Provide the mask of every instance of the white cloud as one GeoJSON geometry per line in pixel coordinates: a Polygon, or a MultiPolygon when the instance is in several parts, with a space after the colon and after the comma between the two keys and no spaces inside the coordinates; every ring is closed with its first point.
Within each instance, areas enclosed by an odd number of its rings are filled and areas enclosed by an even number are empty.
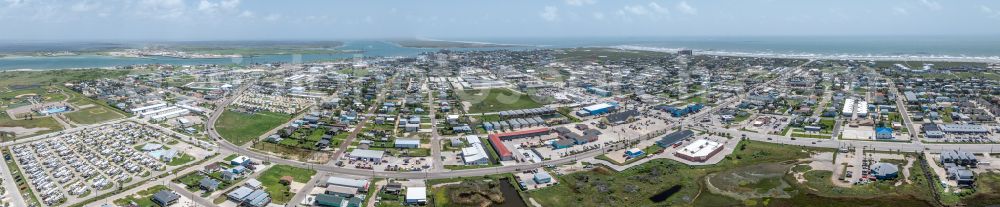
{"type": "Polygon", "coordinates": [[[676,9],[677,9],[683,13],[688,14],[697,14],[697,9],[688,4],[686,1],[681,1],[676,5],[676,9]]]}
{"type": "Polygon", "coordinates": [[[255,13],[251,11],[247,10],[243,10],[239,15],[239,17],[248,18],[250,18],[255,17],[255,13]]]}
{"type": "Polygon", "coordinates": [[[198,10],[201,11],[212,13],[218,10],[219,4],[217,3],[210,2],[206,0],[201,0],[198,6],[198,10]]]}
{"type": "Polygon", "coordinates": [[[272,21],[270,22],[276,21],[282,18],[282,15],[280,14],[276,14],[272,13],[264,17],[265,20],[268,21],[272,21]]]}
{"type": "Polygon", "coordinates": [[[594,12],[593,14],[592,12],[592,17],[597,20],[604,20],[605,18],[605,14],[601,12],[594,12]]]}
{"type": "Polygon", "coordinates": [[[897,15],[907,15],[909,14],[907,10],[905,8],[899,7],[893,7],[892,10],[892,14],[897,15]]]}
{"type": "Polygon", "coordinates": [[[237,11],[241,0],[223,0],[219,2],[213,2],[206,0],[201,0],[198,5],[198,10],[203,12],[210,13],[214,13],[222,11],[223,12],[229,12],[233,13],[237,11]]]}
{"type": "Polygon", "coordinates": [[[591,5],[596,3],[596,0],[565,0],[565,2],[567,5],[576,6],[591,5]]]}
{"type": "Polygon", "coordinates": [[[650,13],[646,7],[642,5],[627,5],[622,9],[626,12],[630,14],[638,16],[642,16],[646,15],[650,13]]]}
{"type": "Polygon", "coordinates": [[[992,8],[985,6],[980,6],[980,10],[985,13],[986,13],[988,17],[993,18],[1000,18],[1000,10],[993,10],[992,8]]]}
{"type": "Polygon", "coordinates": [[[930,0],[920,0],[921,5],[925,6],[926,7],[931,10],[938,10],[942,9],[942,7],[938,2],[930,0]]]}
{"type": "Polygon", "coordinates": [[[100,3],[92,3],[88,1],[81,1],[74,4],[70,7],[71,10],[77,12],[85,12],[92,11],[96,9],[100,6],[100,3]]]}
{"type": "Polygon", "coordinates": [[[138,9],[134,10],[136,12],[140,15],[146,16],[150,16],[154,18],[161,19],[177,19],[183,17],[186,9],[185,8],[186,6],[184,0],[143,0],[138,2],[138,9]]]}
{"type": "Polygon", "coordinates": [[[660,13],[664,14],[669,13],[669,10],[665,7],[660,6],[658,3],[654,2],[650,2],[649,5],[650,9],[658,13],[660,13]]]}
{"type": "Polygon", "coordinates": [[[239,0],[224,0],[220,2],[220,6],[224,9],[230,10],[235,9],[240,5],[241,1],[239,0]]]}
{"type": "Polygon", "coordinates": [[[541,18],[547,21],[554,21],[558,20],[559,16],[558,12],[558,8],[554,6],[546,6],[543,11],[539,14],[541,18]]]}

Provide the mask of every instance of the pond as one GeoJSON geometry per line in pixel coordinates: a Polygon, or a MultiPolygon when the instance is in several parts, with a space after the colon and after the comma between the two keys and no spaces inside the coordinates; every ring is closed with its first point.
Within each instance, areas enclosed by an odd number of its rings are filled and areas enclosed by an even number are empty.
{"type": "Polygon", "coordinates": [[[500,180],[499,188],[505,201],[501,204],[496,204],[493,206],[502,207],[528,207],[525,201],[518,192],[508,179],[505,178],[500,180]]]}

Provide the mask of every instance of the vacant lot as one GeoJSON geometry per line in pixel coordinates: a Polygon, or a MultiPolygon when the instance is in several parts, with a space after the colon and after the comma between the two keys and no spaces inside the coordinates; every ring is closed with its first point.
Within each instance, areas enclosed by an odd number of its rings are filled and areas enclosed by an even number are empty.
{"type": "Polygon", "coordinates": [[[285,204],[294,196],[295,192],[290,192],[290,187],[280,183],[280,178],[284,176],[292,176],[294,181],[300,183],[307,183],[316,172],[315,170],[301,168],[285,165],[275,165],[262,173],[258,180],[264,184],[265,190],[272,196],[272,202],[279,204],[285,204]]]}
{"type": "Polygon", "coordinates": [[[237,145],[241,145],[257,138],[272,129],[290,120],[294,115],[269,112],[258,112],[252,114],[226,110],[216,124],[216,128],[220,135],[228,141],[237,145]]]}
{"type": "Polygon", "coordinates": [[[457,94],[460,100],[469,104],[468,113],[474,113],[493,112],[518,109],[535,108],[543,106],[543,105],[530,98],[529,95],[517,92],[507,89],[490,89],[486,90],[466,90],[457,94]]]}

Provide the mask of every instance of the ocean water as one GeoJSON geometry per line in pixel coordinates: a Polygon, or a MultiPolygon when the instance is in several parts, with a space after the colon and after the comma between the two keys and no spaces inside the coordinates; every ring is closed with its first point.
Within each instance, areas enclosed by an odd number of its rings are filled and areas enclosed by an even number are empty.
{"type": "MultiPolygon", "coordinates": [[[[828,37],[814,36],[812,37],[627,37],[581,38],[503,38],[447,39],[453,41],[469,41],[520,45],[516,47],[494,48],[447,48],[453,50],[531,49],[538,48],[609,47],[616,48],[661,51],[675,51],[681,49],[690,49],[702,54],[750,56],[840,59],[920,59],[966,61],[1000,62],[1000,36],[910,36],[902,37],[880,36],[828,37]]],[[[242,64],[284,62],[307,62],[363,56],[414,56],[420,53],[441,50],[437,48],[405,48],[389,42],[370,40],[352,40],[345,43],[340,49],[364,51],[358,54],[313,54],[291,55],[266,55],[238,58],[204,59],[188,59],[164,57],[134,58],[99,56],[21,57],[0,57],[0,70],[82,68],[105,67],[140,64],[164,64],[181,65],[204,64],[242,64]]],[[[44,48],[57,48],[68,50],[73,47],[84,47],[47,44],[38,46],[44,48]]],[[[18,45],[18,49],[31,49],[31,44],[18,45]]],[[[110,47],[118,45],[84,45],[88,47],[110,47]]]]}

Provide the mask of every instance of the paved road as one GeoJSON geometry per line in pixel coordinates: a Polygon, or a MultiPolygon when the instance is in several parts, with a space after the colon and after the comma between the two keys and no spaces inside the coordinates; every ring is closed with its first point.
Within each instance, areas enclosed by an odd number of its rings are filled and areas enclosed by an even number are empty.
{"type": "Polygon", "coordinates": [[[441,152],[442,148],[441,143],[441,137],[438,131],[437,127],[438,121],[436,118],[437,109],[436,104],[434,97],[434,91],[431,91],[428,95],[429,104],[431,103],[430,107],[429,114],[431,120],[432,128],[431,137],[430,144],[431,142],[431,147],[432,167],[429,171],[436,172],[444,170],[443,163],[443,159],[441,159],[441,152]]]}
{"type": "MultiPolygon", "coordinates": [[[[548,165],[555,165],[572,162],[577,158],[582,159],[603,154],[604,148],[587,152],[571,157],[544,161],[539,163],[517,165],[441,172],[382,172],[370,170],[343,168],[327,164],[319,165],[284,159],[252,151],[242,147],[236,146],[222,139],[216,131],[214,125],[220,111],[232,101],[227,101],[220,105],[208,123],[208,134],[220,143],[221,150],[245,155],[252,158],[262,160],[268,160],[275,163],[315,169],[321,172],[328,172],[336,174],[342,174],[388,178],[419,179],[451,178],[455,177],[478,176],[519,171],[523,169],[530,169],[548,165]]],[[[843,146],[866,147],[870,149],[890,151],[898,150],[912,152],[927,150],[958,149],[974,152],[992,152],[995,148],[1000,148],[1000,144],[964,145],[933,144],[924,146],[919,143],[887,142],[852,140],[807,139],[803,138],[795,139],[787,137],[740,131],[734,129],[712,128],[704,128],[701,130],[728,133],[738,137],[745,133],[748,139],[766,142],[803,146],[830,148],[839,148],[843,146]]],[[[731,105],[746,97],[745,93],[730,99],[716,106],[693,115],[680,123],[693,128],[693,122],[716,111],[723,106],[731,105]]],[[[782,80],[789,73],[785,73],[781,76],[759,85],[750,91],[755,91],[772,84],[776,81],[782,80]]],[[[439,162],[440,157],[434,157],[435,162],[439,162]]]]}
{"type": "MultiPolygon", "coordinates": [[[[331,158],[329,162],[332,163],[339,159],[346,151],[353,141],[362,130],[369,116],[359,116],[355,129],[349,134],[334,153],[331,158]]],[[[371,114],[375,112],[379,105],[378,104],[383,102],[384,98],[385,100],[384,90],[380,90],[377,94],[376,100],[373,105],[370,106],[364,114],[371,114]]],[[[388,79],[387,83],[392,83],[395,77],[388,79]]]]}
{"type": "Polygon", "coordinates": [[[13,206],[27,206],[27,204],[17,185],[8,166],[4,163],[5,164],[0,164],[0,170],[2,170],[2,181],[3,187],[6,191],[6,195],[9,195],[10,199],[9,203],[13,206]]]}

